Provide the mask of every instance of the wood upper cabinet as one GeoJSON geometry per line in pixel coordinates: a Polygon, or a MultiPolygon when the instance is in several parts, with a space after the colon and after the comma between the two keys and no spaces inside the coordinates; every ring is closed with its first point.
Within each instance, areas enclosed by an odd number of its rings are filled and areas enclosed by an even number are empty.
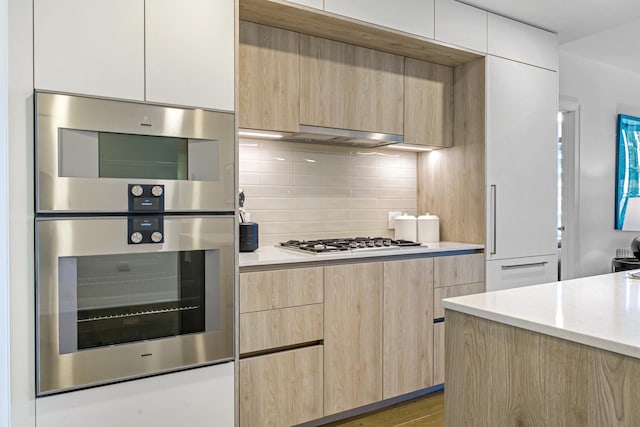
{"type": "Polygon", "coordinates": [[[323,417],[323,352],[321,345],[239,360],[239,426],[244,427],[265,426],[286,427],[323,417]]]}
{"type": "Polygon", "coordinates": [[[300,124],[397,134],[403,134],[403,81],[404,57],[330,40],[300,34],[300,124]]]}
{"type": "Polygon", "coordinates": [[[299,37],[298,33],[243,21],[240,21],[239,38],[239,100],[238,113],[239,127],[247,128],[298,132],[300,122],[299,107],[299,37]]]}
{"type": "Polygon", "coordinates": [[[325,326],[324,349],[325,353],[324,372],[324,416],[332,414],[382,400],[382,307],[383,267],[382,263],[360,263],[325,267],[325,326]]]}
{"type": "Polygon", "coordinates": [[[404,143],[433,146],[446,147],[453,145],[453,107],[454,71],[451,67],[431,63],[410,58],[405,58],[404,109],[404,143]]]}
{"type": "Polygon", "coordinates": [[[96,0],[35,0],[34,5],[34,87],[38,89],[79,94],[164,103],[230,111],[234,110],[235,53],[234,46],[234,0],[190,0],[177,3],[171,0],[115,0],[107,2],[96,0]]]}
{"type": "Polygon", "coordinates": [[[383,398],[386,399],[425,388],[433,384],[433,258],[425,258],[399,261],[384,262],[383,359],[383,398]]]}
{"type": "Polygon", "coordinates": [[[434,39],[434,0],[378,0],[374,1],[368,0],[324,0],[324,7],[327,12],[331,12],[397,30],[428,38],[434,39]]]}

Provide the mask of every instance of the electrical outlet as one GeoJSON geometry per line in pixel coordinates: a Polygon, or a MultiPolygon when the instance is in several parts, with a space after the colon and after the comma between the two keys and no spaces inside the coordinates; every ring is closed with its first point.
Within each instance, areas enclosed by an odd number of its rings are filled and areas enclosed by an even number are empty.
{"type": "Polygon", "coordinates": [[[394,218],[401,215],[402,213],[403,212],[395,211],[392,211],[388,212],[388,229],[395,229],[395,222],[394,218]]]}

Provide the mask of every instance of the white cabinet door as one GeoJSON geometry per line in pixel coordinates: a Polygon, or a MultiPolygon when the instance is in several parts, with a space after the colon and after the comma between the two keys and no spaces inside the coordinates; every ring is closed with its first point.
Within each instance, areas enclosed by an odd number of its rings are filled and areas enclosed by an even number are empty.
{"type": "Polygon", "coordinates": [[[234,404],[234,363],[230,362],[216,365],[145,378],[44,397],[36,399],[35,407],[37,427],[111,427],[172,426],[208,427],[213,425],[223,427],[233,427],[235,415],[234,404]]]}
{"type": "Polygon", "coordinates": [[[146,101],[234,111],[234,0],[185,0],[177,2],[173,0],[146,0],[145,21],[146,63],[146,101]]]}
{"type": "Polygon", "coordinates": [[[367,0],[324,0],[325,11],[342,15],[379,25],[429,38],[434,39],[434,0],[379,0],[375,1],[367,0]]]}
{"type": "Polygon", "coordinates": [[[287,0],[288,2],[302,5],[315,8],[322,10],[324,6],[324,0],[287,0]]]}
{"type": "Polygon", "coordinates": [[[487,47],[488,53],[552,70],[558,70],[558,43],[556,34],[494,14],[488,13],[488,20],[487,47]]]}
{"type": "Polygon", "coordinates": [[[34,84],[36,89],[128,99],[144,100],[144,0],[34,0],[34,84]]]}
{"type": "Polygon", "coordinates": [[[555,254],[557,250],[557,111],[558,93],[556,72],[488,55],[486,75],[486,179],[487,259],[500,259],[555,254]]]}
{"type": "Polygon", "coordinates": [[[487,11],[464,4],[454,0],[435,0],[435,39],[441,41],[482,52],[487,52],[487,11]]]}
{"type": "Polygon", "coordinates": [[[487,261],[486,276],[486,292],[492,291],[532,285],[553,282],[557,281],[557,255],[551,255],[542,257],[530,257],[487,261]]]}

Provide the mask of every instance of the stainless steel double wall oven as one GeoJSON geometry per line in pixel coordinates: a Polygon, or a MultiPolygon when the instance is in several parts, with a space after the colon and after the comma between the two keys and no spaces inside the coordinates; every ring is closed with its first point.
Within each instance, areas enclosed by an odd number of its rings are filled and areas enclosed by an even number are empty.
{"type": "Polygon", "coordinates": [[[41,395],[233,359],[233,344],[235,192],[234,187],[235,141],[234,114],[41,92],[36,92],[36,184],[37,394],[41,395]]]}

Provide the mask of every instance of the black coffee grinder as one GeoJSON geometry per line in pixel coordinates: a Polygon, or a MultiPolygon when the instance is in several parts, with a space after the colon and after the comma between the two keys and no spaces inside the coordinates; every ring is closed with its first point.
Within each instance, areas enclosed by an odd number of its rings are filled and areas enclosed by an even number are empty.
{"type": "Polygon", "coordinates": [[[245,199],[245,195],[243,190],[239,190],[239,216],[240,220],[239,227],[239,252],[252,252],[257,249],[259,240],[258,237],[259,232],[257,223],[245,221],[245,211],[244,207],[245,199]]]}

